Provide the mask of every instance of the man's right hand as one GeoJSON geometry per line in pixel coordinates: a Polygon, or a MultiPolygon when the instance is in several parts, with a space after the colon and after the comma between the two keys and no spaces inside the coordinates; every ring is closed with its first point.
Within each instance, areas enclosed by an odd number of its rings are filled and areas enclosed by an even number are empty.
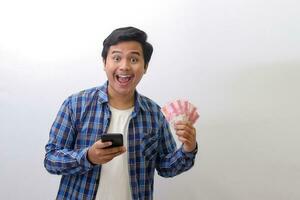
{"type": "Polygon", "coordinates": [[[103,142],[100,140],[98,140],[89,148],[87,153],[87,157],[90,162],[95,165],[98,164],[104,164],[108,162],[114,158],[115,157],[120,155],[125,152],[126,152],[126,148],[123,146],[121,147],[105,148],[110,146],[113,144],[110,142],[103,142]]]}

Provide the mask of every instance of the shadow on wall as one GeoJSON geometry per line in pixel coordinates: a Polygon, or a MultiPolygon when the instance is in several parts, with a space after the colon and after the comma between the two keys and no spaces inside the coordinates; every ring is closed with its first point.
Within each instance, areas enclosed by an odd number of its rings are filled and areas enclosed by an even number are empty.
{"type": "Polygon", "coordinates": [[[226,200],[241,199],[245,200],[258,199],[292,199],[300,195],[296,187],[300,184],[297,176],[300,163],[299,159],[295,159],[296,153],[300,151],[297,142],[300,138],[299,133],[300,105],[299,107],[300,97],[299,89],[300,81],[300,63],[275,63],[267,65],[255,65],[236,68],[224,69],[224,73],[218,71],[219,75],[209,74],[212,87],[207,89],[206,94],[202,92],[201,96],[208,95],[207,99],[218,99],[214,102],[206,101],[206,105],[201,104],[203,110],[198,129],[199,153],[194,168],[190,171],[173,179],[158,178],[156,182],[156,198],[161,199],[204,199],[215,200],[219,199],[226,200]]]}
{"type": "Polygon", "coordinates": [[[300,108],[299,104],[300,100],[300,63],[275,63],[268,65],[256,65],[234,69],[224,80],[221,93],[225,96],[220,98],[226,103],[222,104],[225,108],[221,114],[217,116],[217,120],[202,125],[200,140],[200,158],[195,175],[194,183],[201,182],[193,189],[200,199],[246,199],[298,199],[300,195],[296,187],[300,184],[299,179],[299,171],[300,161],[296,152],[300,151],[299,143],[300,139],[299,130],[300,108]]]}

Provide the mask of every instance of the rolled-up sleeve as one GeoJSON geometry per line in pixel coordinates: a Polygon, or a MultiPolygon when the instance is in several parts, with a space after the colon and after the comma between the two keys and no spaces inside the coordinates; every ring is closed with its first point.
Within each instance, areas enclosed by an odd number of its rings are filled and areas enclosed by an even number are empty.
{"type": "Polygon", "coordinates": [[[74,118],[72,115],[73,113],[70,104],[71,99],[69,97],[62,105],[52,126],[50,131],[49,140],[45,147],[46,153],[44,161],[44,165],[48,172],[55,174],[61,174],[65,175],[76,174],[81,174],[86,172],[94,166],[87,160],[87,152],[88,148],[78,149],[74,149],[74,144],[76,140],[76,135],[77,133],[74,124],[74,118]]]}
{"type": "Polygon", "coordinates": [[[165,177],[172,177],[177,175],[191,168],[194,164],[197,151],[197,147],[193,152],[184,152],[184,151],[181,145],[181,147],[177,149],[176,144],[173,137],[169,127],[168,123],[165,119],[160,129],[160,137],[158,150],[159,155],[157,156],[156,165],[156,169],[159,175],[165,177]]]}

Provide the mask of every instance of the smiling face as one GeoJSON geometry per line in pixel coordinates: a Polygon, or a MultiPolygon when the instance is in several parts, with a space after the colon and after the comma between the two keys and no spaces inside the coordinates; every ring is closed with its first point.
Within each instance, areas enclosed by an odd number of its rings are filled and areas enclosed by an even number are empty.
{"type": "Polygon", "coordinates": [[[110,46],[107,56],[106,61],[104,61],[104,69],[106,73],[109,82],[108,89],[108,93],[110,97],[117,98],[122,98],[129,99],[127,98],[133,99],[135,90],[137,85],[146,71],[142,47],[140,43],[135,41],[125,41],[119,43],[115,45],[110,46]]]}

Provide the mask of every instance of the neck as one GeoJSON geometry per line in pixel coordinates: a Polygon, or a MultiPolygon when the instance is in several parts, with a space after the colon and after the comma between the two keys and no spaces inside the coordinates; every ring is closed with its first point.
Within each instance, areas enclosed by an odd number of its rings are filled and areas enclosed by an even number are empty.
{"type": "Polygon", "coordinates": [[[134,93],[130,95],[125,96],[114,94],[108,91],[109,103],[109,105],[117,109],[123,110],[126,109],[130,108],[134,106],[134,93]]]}
{"type": "Polygon", "coordinates": [[[134,100],[130,100],[126,101],[123,100],[121,101],[117,99],[113,98],[110,97],[109,101],[109,105],[117,109],[123,110],[128,109],[134,106],[134,100]]]}

